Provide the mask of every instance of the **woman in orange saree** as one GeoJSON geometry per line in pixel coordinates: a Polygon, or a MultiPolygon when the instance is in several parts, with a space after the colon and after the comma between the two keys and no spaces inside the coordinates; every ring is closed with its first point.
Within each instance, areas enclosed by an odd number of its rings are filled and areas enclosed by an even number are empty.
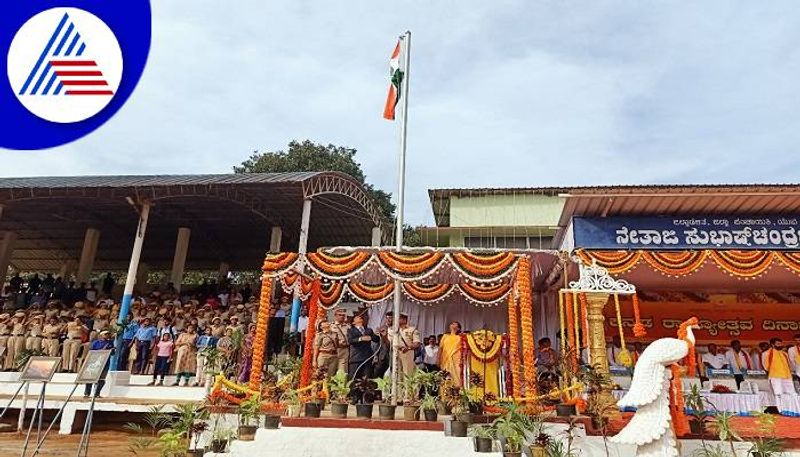
{"type": "Polygon", "coordinates": [[[449,333],[443,335],[440,343],[439,354],[439,365],[440,369],[448,373],[455,384],[459,386],[463,386],[462,378],[461,325],[458,321],[454,321],[449,324],[449,333]]]}

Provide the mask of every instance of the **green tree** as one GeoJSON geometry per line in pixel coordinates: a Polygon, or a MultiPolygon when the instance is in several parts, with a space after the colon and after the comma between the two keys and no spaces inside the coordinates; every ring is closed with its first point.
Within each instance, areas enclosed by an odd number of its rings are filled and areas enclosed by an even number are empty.
{"type": "Polygon", "coordinates": [[[347,174],[361,183],[388,222],[394,219],[395,206],[391,201],[391,194],[379,189],[366,182],[366,177],[360,165],[355,159],[356,149],[332,145],[323,145],[306,140],[301,142],[295,141],[289,143],[287,150],[283,150],[263,152],[255,152],[239,166],[234,166],[234,173],[301,172],[335,171],[347,174]]]}

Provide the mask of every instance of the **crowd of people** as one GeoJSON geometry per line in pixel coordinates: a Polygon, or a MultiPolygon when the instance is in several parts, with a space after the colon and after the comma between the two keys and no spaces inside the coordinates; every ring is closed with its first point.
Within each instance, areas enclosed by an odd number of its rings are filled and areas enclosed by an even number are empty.
{"type": "MultiPolygon", "coordinates": [[[[61,358],[60,372],[77,372],[89,350],[110,347],[115,337],[120,334],[122,341],[117,358],[117,369],[153,376],[151,384],[163,384],[166,375],[176,374],[174,385],[203,385],[207,380],[207,372],[221,370],[233,378],[243,380],[249,377],[251,353],[258,308],[257,291],[246,285],[239,287],[209,282],[186,292],[178,292],[171,283],[133,299],[128,316],[118,325],[119,301],[110,298],[116,281],[108,273],[98,291],[93,282],[87,287],[69,282],[63,289],[57,286],[65,283],[59,278],[33,276],[24,281],[17,275],[11,278],[2,298],[3,310],[0,316],[0,369],[11,371],[20,369],[20,362],[31,355],[44,355],[61,358]],[[210,362],[217,366],[207,367],[210,362]]],[[[268,348],[273,354],[285,348],[283,329],[289,298],[283,295],[273,307],[268,348]]]]}

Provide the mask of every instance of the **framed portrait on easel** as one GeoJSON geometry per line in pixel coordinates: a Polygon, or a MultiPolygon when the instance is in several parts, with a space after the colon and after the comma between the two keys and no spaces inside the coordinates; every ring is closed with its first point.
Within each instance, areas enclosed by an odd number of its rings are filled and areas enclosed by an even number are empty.
{"type": "Polygon", "coordinates": [[[52,378],[61,362],[61,358],[57,357],[31,356],[22,371],[20,381],[37,382],[49,382],[52,378]]]}
{"type": "Polygon", "coordinates": [[[90,384],[97,383],[101,377],[104,369],[111,355],[112,350],[90,350],[87,355],[81,368],[76,378],[75,382],[79,384],[90,384]]]}

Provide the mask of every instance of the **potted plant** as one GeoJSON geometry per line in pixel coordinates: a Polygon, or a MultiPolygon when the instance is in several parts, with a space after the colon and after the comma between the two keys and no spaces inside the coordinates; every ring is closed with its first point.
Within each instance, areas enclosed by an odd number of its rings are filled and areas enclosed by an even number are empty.
{"type": "Polygon", "coordinates": [[[304,404],[304,413],[305,417],[316,418],[320,418],[322,408],[322,404],[316,398],[310,397],[304,404]]]}
{"type": "Polygon", "coordinates": [[[281,394],[280,399],[281,403],[285,404],[287,409],[287,415],[290,417],[299,417],[301,414],[301,408],[302,404],[301,397],[298,392],[294,389],[289,389],[281,394]]]}
{"type": "Polygon", "coordinates": [[[210,443],[209,450],[214,453],[222,453],[226,452],[229,443],[232,438],[235,437],[235,432],[231,429],[221,427],[217,427],[212,431],[212,435],[210,443]]]}
{"type": "Polygon", "coordinates": [[[523,433],[519,426],[509,417],[505,416],[497,419],[493,422],[492,426],[495,430],[496,435],[501,437],[503,442],[503,453],[504,457],[520,457],[522,453],[522,446],[525,438],[523,433]]]}
{"type": "Polygon", "coordinates": [[[405,376],[402,383],[404,392],[407,399],[403,404],[404,420],[409,421],[415,421],[419,420],[419,397],[418,397],[420,386],[420,370],[416,370],[412,373],[405,376]]]}
{"type": "Polygon", "coordinates": [[[699,386],[695,384],[691,386],[690,391],[685,396],[685,405],[690,415],[689,425],[691,433],[700,436],[703,440],[706,430],[706,424],[713,415],[713,414],[706,410],[706,401],[701,395],[699,386]]]}
{"type": "Polygon", "coordinates": [[[714,418],[712,424],[711,424],[717,435],[719,440],[723,442],[727,442],[730,448],[731,456],[737,457],[734,441],[742,442],[742,438],[738,433],[733,426],[732,420],[735,414],[730,412],[719,412],[714,418]]]}
{"type": "Polygon", "coordinates": [[[495,430],[493,427],[485,425],[473,425],[469,427],[469,435],[473,437],[474,441],[474,448],[475,452],[484,453],[489,453],[493,451],[493,445],[495,438],[495,430]]]}
{"type": "Polygon", "coordinates": [[[359,380],[355,390],[358,394],[358,400],[356,404],[356,410],[357,418],[362,419],[371,419],[372,417],[374,406],[374,401],[376,397],[376,382],[365,377],[359,380]]]}
{"type": "Polygon", "coordinates": [[[382,420],[395,420],[396,406],[391,404],[391,398],[392,382],[391,378],[388,374],[381,378],[376,378],[372,380],[381,394],[382,403],[378,404],[379,410],[379,418],[382,420]]]}
{"type": "Polygon", "coordinates": [[[436,422],[438,418],[437,409],[437,398],[429,393],[426,393],[420,403],[419,409],[427,422],[436,422]]]}
{"type": "Polygon", "coordinates": [[[776,417],[771,414],[763,413],[756,413],[757,437],[753,441],[749,452],[754,457],[769,457],[780,453],[784,450],[782,441],[774,437],[776,429],[776,417]]]}
{"type": "Polygon", "coordinates": [[[452,405],[453,417],[450,423],[451,436],[456,437],[463,437],[467,436],[467,429],[470,422],[463,420],[464,415],[467,414],[471,419],[471,413],[469,413],[467,404],[463,401],[459,401],[452,405]]]}
{"type": "Polygon", "coordinates": [[[331,416],[335,418],[345,418],[347,415],[352,382],[347,379],[347,376],[344,372],[340,371],[338,373],[329,379],[328,387],[331,397],[331,416]]]}
{"type": "Polygon", "coordinates": [[[552,439],[549,435],[543,432],[538,433],[529,447],[531,455],[531,457],[548,457],[548,450],[551,444],[552,439]]]}
{"type": "Polygon", "coordinates": [[[178,415],[172,422],[171,426],[167,432],[171,435],[159,437],[163,448],[173,449],[177,444],[182,444],[184,449],[190,455],[202,457],[204,449],[198,449],[199,439],[201,434],[208,429],[208,424],[206,420],[209,416],[208,410],[204,408],[201,403],[188,403],[178,405],[173,408],[178,415]],[[193,449],[189,449],[189,445],[194,437],[194,444],[193,449]]]}
{"type": "Polygon", "coordinates": [[[256,431],[258,427],[259,417],[261,413],[261,409],[260,394],[253,394],[239,405],[238,412],[239,421],[238,434],[238,439],[242,441],[250,441],[254,440],[256,431]]]}

